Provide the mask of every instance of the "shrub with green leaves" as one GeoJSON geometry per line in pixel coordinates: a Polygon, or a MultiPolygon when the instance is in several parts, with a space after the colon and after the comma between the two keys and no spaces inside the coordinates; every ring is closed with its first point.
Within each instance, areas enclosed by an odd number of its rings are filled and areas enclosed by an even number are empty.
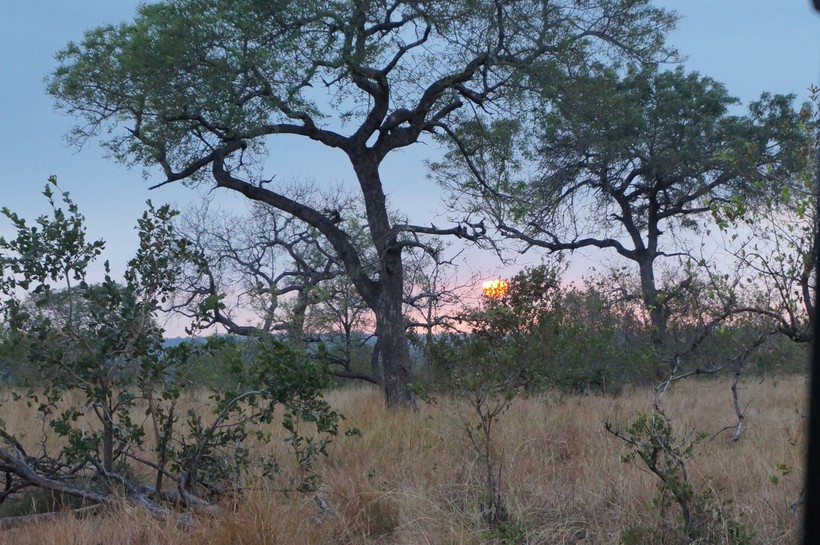
{"type": "MultiPolygon", "coordinates": [[[[652,499],[651,507],[663,515],[674,503],[680,511],[679,525],[673,525],[673,531],[678,533],[682,543],[700,542],[739,545],[752,543],[755,535],[745,521],[731,515],[729,502],[721,499],[712,488],[705,486],[696,488],[690,480],[687,471],[687,462],[693,458],[697,446],[708,437],[708,433],[691,430],[680,437],[675,434],[668,418],[656,407],[651,414],[641,414],[623,431],[615,430],[611,423],[606,423],[606,429],[624,441],[629,447],[622,460],[625,464],[638,460],[658,479],[656,495],[652,499]]],[[[653,543],[666,540],[645,527],[626,528],[621,538],[622,543],[653,543]]]]}
{"type": "Polygon", "coordinates": [[[647,333],[635,320],[623,315],[595,287],[576,288],[562,284],[558,268],[544,265],[523,270],[509,280],[509,290],[499,298],[487,298],[483,305],[467,314],[465,324],[471,329],[462,333],[450,333],[419,339],[426,343],[424,351],[435,385],[443,389],[456,385],[464,373],[494,373],[498,382],[505,379],[514,381],[520,387],[529,392],[551,389],[577,393],[616,392],[626,383],[643,382],[654,376],[660,363],[647,333]]]}
{"type": "MultiPolygon", "coordinates": [[[[149,208],[138,221],[139,246],[119,282],[114,279],[106,261],[103,282],[89,283],[88,268],[104,251],[104,241],[87,241],[84,218],[67,193],[61,193],[53,177],[43,192],[51,208],[51,214],[38,217],[33,224],[5,208],[1,211],[18,232],[13,239],[0,239],[0,317],[3,325],[0,337],[0,354],[10,354],[29,371],[21,379],[29,385],[14,396],[28,403],[42,421],[44,431],[36,452],[0,425],[0,470],[6,474],[7,487],[0,495],[0,502],[32,486],[107,504],[125,499],[147,508],[152,514],[165,516],[170,506],[203,507],[217,494],[240,489],[251,458],[243,441],[250,435],[270,441],[260,427],[271,423],[276,406],[284,407],[284,424],[301,473],[300,487],[312,484],[311,462],[324,453],[341,417],[320,397],[329,380],[326,365],[270,336],[233,344],[223,340],[166,346],[158,318],[174,297],[175,283],[185,267],[199,260],[184,239],[176,237],[171,220],[176,213],[167,206],[149,208]],[[214,388],[209,409],[182,411],[181,392],[192,385],[190,378],[196,363],[219,352],[229,379],[214,388]],[[305,421],[312,425],[310,433],[305,435],[305,421]]],[[[259,460],[263,467],[274,467],[270,461],[259,460]]]]}

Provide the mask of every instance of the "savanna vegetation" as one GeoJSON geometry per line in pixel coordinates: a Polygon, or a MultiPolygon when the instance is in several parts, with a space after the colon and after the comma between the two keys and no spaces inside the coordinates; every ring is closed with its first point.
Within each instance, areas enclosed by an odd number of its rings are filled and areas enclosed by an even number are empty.
{"type": "MultiPolygon", "coordinates": [[[[183,543],[207,535],[209,541],[359,543],[377,542],[554,543],[570,541],[641,543],[703,541],[717,543],[793,542],[800,520],[806,350],[763,320],[738,318],[708,325],[695,314],[674,325],[675,343],[659,346],[649,320],[631,300],[605,294],[600,284],[573,288],[560,281],[560,267],[541,266],[524,270],[476,307],[461,306],[452,331],[417,330],[409,336],[419,410],[387,411],[376,389],[332,383],[341,353],[348,372],[368,372],[375,348],[364,331],[302,324],[300,337],[290,331],[196,337],[177,343],[164,342],[158,320],[166,308],[182,305],[171,287],[193,268],[207,268],[203,254],[175,228],[176,212],[151,206],[139,221],[140,245],[121,282],[87,283],[85,274],[104,251],[103,241],[86,241],[83,215],[52,179],[44,191],[53,211],[30,224],[6,209],[18,236],[0,242],[4,252],[3,410],[0,468],[7,475],[1,501],[5,536],[15,541],[61,535],[80,541],[110,532],[114,541],[183,543]],[[40,521],[36,531],[13,529],[40,521]]],[[[208,301],[199,306],[194,330],[214,321],[208,301]]]]}
{"type": "MultiPolygon", "coordinates": [[[[248,486],[241,494],[223,497],[219,514],[199,517],[190,529],[123,505],[93,516],[64,515],[48,522],[3,530],[0,543],[247,543],[251,544],[410,543],[683,543],[676,506],[654,507],[665,501],[657,480],[639,460],[623,461],[629,450],[603,428],[604,421],[625,427],[647,409],[649,394],[645,388],[628,388],[617,396],[555,393],[515,399],[500,421],[497,438],[506,520],[494,526],[487,525],[484,470],[478,453],[465,434],[462,418],[473,422],[469,407],[449,397],[439,397],[435,405],[423,404],[418,412],[385,412],[377,388],[337,389],[325,396],[329,403],[347,416],[347,424],[362,430],[358,437],[340,437],[329,446],[329,456],[318,461],[320,507],[313,495],[292,492],[293,464],[272,479],[248,486]]],[[[749,430],[739,443],[733,442],[728,431],[698,443],[688,464],[689,478],[698,493],[698,530],[706,543],[797,543],[800,515],[790,509],[801,492],[805,386],[803,378],[777,379],[743,381],[741,388],[748,405],[749,430]]],[[[671,424],[683,433],[693,429],[714,434],[733,422],[727,381],[687,382],[667,397],[667,411],[678,416],[671,424]]],[[[255,448],[253,453],[292,460],[282,427],[272,425],[273,440],[265,447],[255,448]]],[[[30,428],[30,414],[21,409],[8,424],[16,429],[30,428]]],[[[206,397],[185,397],[184,405],[201,408],[206,397]]],[[[39,508],[49,508],[50,495],[40,495],[39,508]]],[[[31,492],[24,503],[30,509],[38,495],[31,492]]],[[[21,514],[20,505],[14,511],[5,503],[6,515],[21,514]]]]}
{"type": "Polygon", "coordinates": [[[123,271],[111,271],[103,240],[87,240],[85,216],[53,177],[43,190],[50,212],[32,220],[1,209],[15,234],[0,240],[0,474],[0,523],[9,542],[248,543],[792,543],[798,538],[802,498],[806,361],[814,321],[815,289],[818,90],[802,105],[791,96],[764,94],[744,112],[717,80],[673,67],[678,55],[663,41],[676,17],[642,0],[436,2],[169,0],[141,6],[133,22],[94,29],[61,51],[47,87],[60,108],[80,119],[72,137],[78,144],[99,136],[116,161],[161,171],[164,184],[210,185],[248,197],[247,212],[226,211],[210,200],[180,211],[148,204],[136,226],[140,243],[123,271]],[[417,225],[389,206],[379,168],[388,155],[420,143],[437,144],[442,152],[427,163],[459,218],[449,227],[417,225]],[[274,179],[265,164],[266,150],[284,134],[344,152],[355,172],[358,191],[274,179]],[[525,268],[478,298],[468,294],[477,284],[455,265],[453,240],[485,247],[503,257],[511,251],[543,252],[541,265],[525,268]],[[607,262],[581,281],[564,278],[573,251],[595,249],[607,262]],[[168,317],[185,324],[188,338],[170,343],[163,325],[168,317]]]}

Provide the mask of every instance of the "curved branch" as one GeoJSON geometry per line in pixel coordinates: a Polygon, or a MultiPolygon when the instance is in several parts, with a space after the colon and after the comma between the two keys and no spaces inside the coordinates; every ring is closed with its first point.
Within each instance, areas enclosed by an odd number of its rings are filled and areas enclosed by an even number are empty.
{"type": "Polygon", "coordinates": [[[531,246],[544,248],[552,252],[571,250],[576,250],[588,247],[607,248],[612,248],[621,255],[629,259],[636,260],[638,253],[634,250],[630,250],[624,246],[620,241],[614,239],[608,238],[597,239],[593,238],[587,238],[575,240],[568,242],[561,241],[554,235],[550,235],[552,240],[545,240],[528,235],[520,230],[500,222],[498,229],[507,237],[521,240],[531,246]]]}
{"type": "Polygon", "coordinates": [[[357,250],[346,233],[339,228],[337,224],[320,212],[306,205],[288,198],[280,194],[237,178],[225,169],[224,161],[225,153],[215,153],[215,158],[212,164],[213,175],[218,187],[234,190],[253,200],[265,203],[290,214],[307,223],[321,232],[333,247],[357,289],[369,304],[376,305],[381,284],[367,277],[357,250]]]}

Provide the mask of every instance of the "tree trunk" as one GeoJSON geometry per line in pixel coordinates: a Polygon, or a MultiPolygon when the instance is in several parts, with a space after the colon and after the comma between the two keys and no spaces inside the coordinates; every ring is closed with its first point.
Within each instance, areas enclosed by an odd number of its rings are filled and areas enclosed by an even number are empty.
{"type": "Polygon", "coordinates": [[[371,371],[371,375],[378,385],[384,386],[383,373],[380,356],[380,349],[377,335],[375,345],[374,345],[370,360],[371,371]]]}
{"type": "Polygon", "coordinates": [[[411,361],[402,309],[404,281],[403,276],[402,250],[388,216],[386,200],[379,174],[379,158],[371,152],[363,151],[359,154],[351,154],[350,158],[361,187],[371,236],[379,257],[379,269],[378,288],[375,299],[368,300],[368,294],[360,292],[365,301],[375,313],[378,356],[382,362],[382,373],[386,402],[389,408],[416,408],[415,399],[408,386],[410,377],[411,361]]]}
{"type": "Polygon", "coordinates": [[[385,323],[382,328],[377,330],[380,340],[380,351],[382,358],[384,372],[383,381],[386,403],[389,408],[416,408],[415,399],[408,386],[410,377],[410,365],[411,361],[403,327],[397,327],[393,324],[385,323]]]}
{"type": "Polygon", "coordinates": [[[297,292],[293,307],[292,316],[288,329],[289,341],[297,346],[301,346],[304,341],[304,329],[308,304],[308,295],[305,289],[300,289],[297,292]]]}
{"type": "Polygon", "coordinates": [[[667,315],[665,305],[660,295],[656,286],[654,271],[654,258],[650,257],[643,257],[637,260],[640,274],[642,296],[644,304],[649,314],[651,327],[651,336],[652,340],[655,345],[663,345],[666,339],[667,329],[667,315]]]}
{"type": "Polygon", "coordinates": [[[383,367],[382,381],[384,388],[386,401],[388,408],[416,407],[415,399],[409,388],[411,362],[402,307],[402,298],[403,284],[401,258],[399,251],[393,255],[385,256],[381,279],[382,289],[378,303],[378,308],[374,309],[376,314],[376,333],[378,340],[378,349],[383,367]]]}

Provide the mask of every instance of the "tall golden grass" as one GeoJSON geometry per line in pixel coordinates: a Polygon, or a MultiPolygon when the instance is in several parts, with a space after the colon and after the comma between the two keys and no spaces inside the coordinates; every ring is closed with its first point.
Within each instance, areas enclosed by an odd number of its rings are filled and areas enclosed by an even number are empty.
{"type": "MultiPolygon", "coordinates": [[[[0,534],[2,544],[331,544],[464,544],[497,543],[572,544],[650,543],[676,526],[678,512],[674,506],[662,512],[651,507],[658,480],[637,462],[623,463],[626,445],[603,428],[606,420],[623,429],[650,406],[651,391],[636,388],[617,397],[552,395],[516,400],[499,421],[495,443],[502,467],[501,489],[515,534],[491,533],[481,517],[481,503],[485,498],[483,469],[463,429],[471,410],[457,400],[440,398],[435,405],[423,405],[418,412],[387,412],[379,392],[371,389],[343,389],[327,394],[331,404],[347,416],[347,425],[360,428],[360,437],[338,437],[316,469],[323,481],[317,496],[328,506],[320,509],[314,495],[284,490],[291,476],[287,471],[273,481],[250,483],[242,497],[226,499],[224,515],[201,519],[190,529],[153,519],[137,509],[125,507],[81,520],[68,514],[56,520],[7,530],[0,534]]],[[[744,433],[738,442],[731,441],[732,431],[717,432],[735,422],[728,382],[693,380],[676,386],[663,400],[673,428],[681,435],[692,429],[712,434],[697,447],[688,468],[693,485],[724,501],[722,510],[727,520],[741,521],[756,534],[753,543],[782,544],[797,543],[801,516],[789,511],[802,489],[806,386],[804,378],[773,379],[745,381],[740,390],[742,404],[748,404],[744,433]]],[[[12,428],[32,427],[24,411],[4,412],[3,417],[12,428]]],[[[278,439],[267,446],[286,465],[292,455],[278,439]]],[[[721,537],[719,530],[714,542],[732,543],[728,525],[721,537]]]]}

